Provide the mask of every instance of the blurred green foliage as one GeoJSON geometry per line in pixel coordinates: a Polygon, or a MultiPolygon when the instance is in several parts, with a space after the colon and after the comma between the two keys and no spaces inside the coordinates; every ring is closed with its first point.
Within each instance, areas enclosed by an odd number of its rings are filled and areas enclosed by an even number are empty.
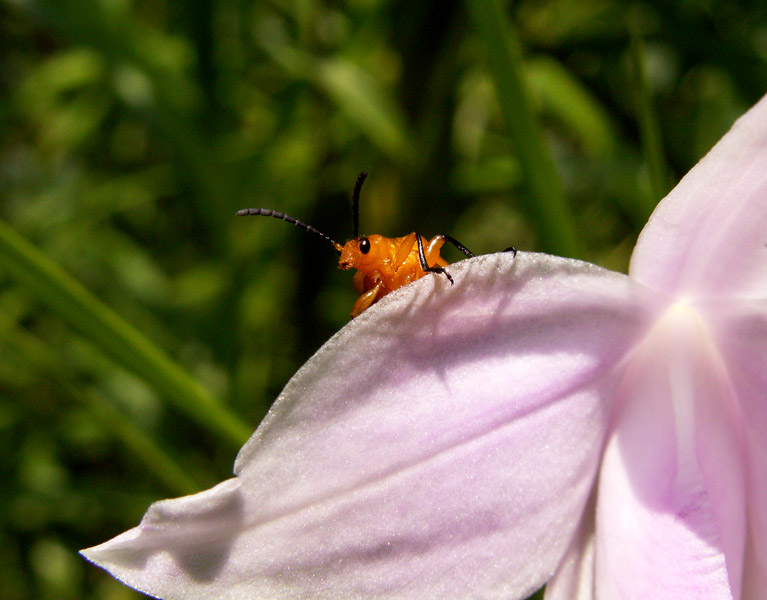
{"type": "Polygon", "coordinates": [[[657,201],[767,88],[767,8],[760,2],[714,0],[520,0],[421,0],[293,0],[0,0],[0,476],[0,599],[138,598],[74,554],[135,525],[150,501],[200,489],[229,476],[237,447],[299,365],[345,322],[354,299],[350,274],[336,271],[336,252],[315,238],[271,219],[235,219],[239,207],[262,206],[288,212],[342,241],[351,234],[349,195],[358,171],[370,172],[362,198],[362,230],[390,235],[451,233],[479,254],[508,247],[567,253],[625,271],[636,236],[657,201]]]}

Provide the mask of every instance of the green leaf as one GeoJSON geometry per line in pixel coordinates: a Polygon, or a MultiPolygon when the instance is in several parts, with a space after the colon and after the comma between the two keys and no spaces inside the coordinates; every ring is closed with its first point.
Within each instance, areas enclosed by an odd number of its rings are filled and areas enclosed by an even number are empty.
{"type": "Polygon", "coordinates": [[[562,182],[536,116],[526,80],[521,48],[513,30],[501,8],[498,0],[467,0],[467,7],[477,33],[485,42],[489,67],[493,77],[501,111],[511,136],[515,143],[531,200],[530,212],[538,227],[545,250],[557,254],[574,257],[583,256],[572,213],[565,199],[562,182]]]}
{"type": "Polygon", "coordinates": [[[666,194],[670,190],[670,186],[660,127],[653,103],[653,96],[647,75],[646,54],[644,44],[637,25],[631,25],[631,45],[630,49],[633,83],[635,91],[637,116],[643,152],[647,168],[649,184],[649,195],[640,195],[643,203],[640,209],[641,217],[648,218],[657,204],[666,194]]]}
{"type": "Polygon", "coordinates": [[[297,48],[292,44],[279,21],[273,20],[261,27],[259,38],[262,47],[274,60],[292,75],[313,85],[321,92],[384,153],[397,163],[406,164],[413,158],[413,143],[408,139],[403,117],[393,100],[377,80],[350,61],[338,57],[324,58],[316,57],[297,48]]]}
{"type": "Polygon", "coordinates": [[[215,399],[191,377],[137,330],[94,296],[62,269],[6,224],[0,220],[0,264],[14,277],[77,331],[120,365],[146,380],[179,409],[206,429],[215,432],[234,446],[240,446],[249,437],[251,429],[215,399]]]}
{"type": "Polygon", "coordinates": [[[591,91],[582,84],[572,73],[556,60],[547,56],[541,56],[528,59],[526,71],[531,88],[540,101],[544,110],[560,122],[570,131],[590,157],[600,159],[610,158],[615,155],[618,145],[615,133],[617,128],[608,112],[591,91]]]}

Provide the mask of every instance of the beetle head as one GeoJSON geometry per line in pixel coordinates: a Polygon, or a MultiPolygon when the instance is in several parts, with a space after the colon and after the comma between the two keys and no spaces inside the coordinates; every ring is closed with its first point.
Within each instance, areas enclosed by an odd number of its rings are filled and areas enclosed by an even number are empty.
{"type": "Polygon", "coordinates": [[[381,250],[382,235],[372,235],[352,239],[344,244],[339,259],[339,268],[344,270],[354,268],[364,271],[368,271],[376,267],[382,261],[381,250]]]}

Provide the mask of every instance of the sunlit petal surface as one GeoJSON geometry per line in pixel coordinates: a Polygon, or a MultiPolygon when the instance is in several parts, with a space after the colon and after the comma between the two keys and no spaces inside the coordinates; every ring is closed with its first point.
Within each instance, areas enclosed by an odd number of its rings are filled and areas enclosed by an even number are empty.
{"type": "Polygon", "coordinates": [[[633,355],[619,394],[620,405],[616,431],[607,447],[600,473],[597,504],[596,581],[599,597],[624,600],[696,598],[721,599],[740,598],[746,534],[746,488],[743,450],[734,386],[710,330],[695,308],[679,303],[669,310],[633,355]]]}
{"type": "Polygon", "coordinates": [[[658,207],[641,234],[633,255],[630,275],[648,286],[684,297],[708,298],[723,297],[767,297],[767,152],[767,96],[738,121],[731,130],[685,177],[658,207]]]}
{"type": "Polygon", "coordinates": [[[460,598],[505,599],[524,597],[541,585],[555,572],[577,529],[595,477],[620,370],[614,368],[643,335],[656,312],[644,289],[625,277],[576,261],[521,253],[484,256],[449,267],[456,283],[452,288],[443,276],[430,276],[384,299],[333,337],[292,379],[259,429],[242,450],[235,466],[238,477],[200,495],[154,504],[140,526],[84,554],[135,588],[169,599],[214,598],[245,599],[460,598]]]}
{"type": "Polygon", "coordinates": [[[745,462],[748,497],[747,511],[748,519],[748,543],[744,579],[744,598],[751,600],[763,598],[767,589],[767,301],[741,302],[735,307],[726,304],[713,306],[709,311],[710,319],[714,325],[717,344],[726,358],[727,365],[738,400],[743,426],[741,435],[746,452],[745,462]]]}
{"type": "Polygon", "coordinates": [[[595,599],[594,578],[595,561],[594,552],[594,532],[595,525],[594,504],[593,499],[585,509],[582,521],[571,542],[570,546],[563,558],[557,571],[550,581],[546,584],[544,600],[591,600],[595,599]]]}

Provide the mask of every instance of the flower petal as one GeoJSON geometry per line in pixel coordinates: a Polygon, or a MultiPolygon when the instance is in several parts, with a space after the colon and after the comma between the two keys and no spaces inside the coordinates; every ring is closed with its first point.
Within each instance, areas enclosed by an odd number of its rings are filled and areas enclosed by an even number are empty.
{"type": "Polygon", "coordinates": [[[237,478],[203,494],[152,506],[139,527],[84,554],[135,588],[164,598],[301,599],[414,598],[515,598],[529,594],[553,574],[578,524],[596,472],[615,380],[610,371],[644,331],[651,316],[645,289],[625,277],[576,261],[520,253],[516,260],[507,253],[480,257],[450,266],[455,287],[440,276],[427,277],[387,297],[341,330],[295,375],[236,461],[237,478]]]}
{"type": "Polygon", "coordinates": [[[640,236],[632,258],[630,275],[647,286],[680,296],[696,298],[738,296],[767,297],[767,132],[767,96],[737,121],[733,127],[658,206],[640,236]]]}
{"type": "Polygon", "coordinates": [[[597,591],[600,597],[620,600],[697,598],[718,599],[740,598],[745,542],[745,477],[735,396],[724,363],[698,313],[681,303],[669,309],[630,362],[621,393],[622,404],[615,431],[605,451],[598,490],[596,556],[597,591]]]}
{"type": "Polygon", "coordinates": [[[593,600],[595,591],[594,547],[595,527],[595,504],[592,498],[584,512],[583,518],[576,534],[571,542],[570,547],[563,558],[556,573],[546,585],[544,600],[593,600]]]}
{"type": "Polygon", "coordinates": [[[743,600],[754,600],[763,598],[767,583],[767,369],[767,308],[762,301],[750,303],[739,302],[736,307],[714,305],[708,310],[716,324],[717,343],[726,359],[727,367],[737,394],[739,407],[742,413],[742,436],[746,452],[748,512],[748,543],[744,576],[743,600]]]}

